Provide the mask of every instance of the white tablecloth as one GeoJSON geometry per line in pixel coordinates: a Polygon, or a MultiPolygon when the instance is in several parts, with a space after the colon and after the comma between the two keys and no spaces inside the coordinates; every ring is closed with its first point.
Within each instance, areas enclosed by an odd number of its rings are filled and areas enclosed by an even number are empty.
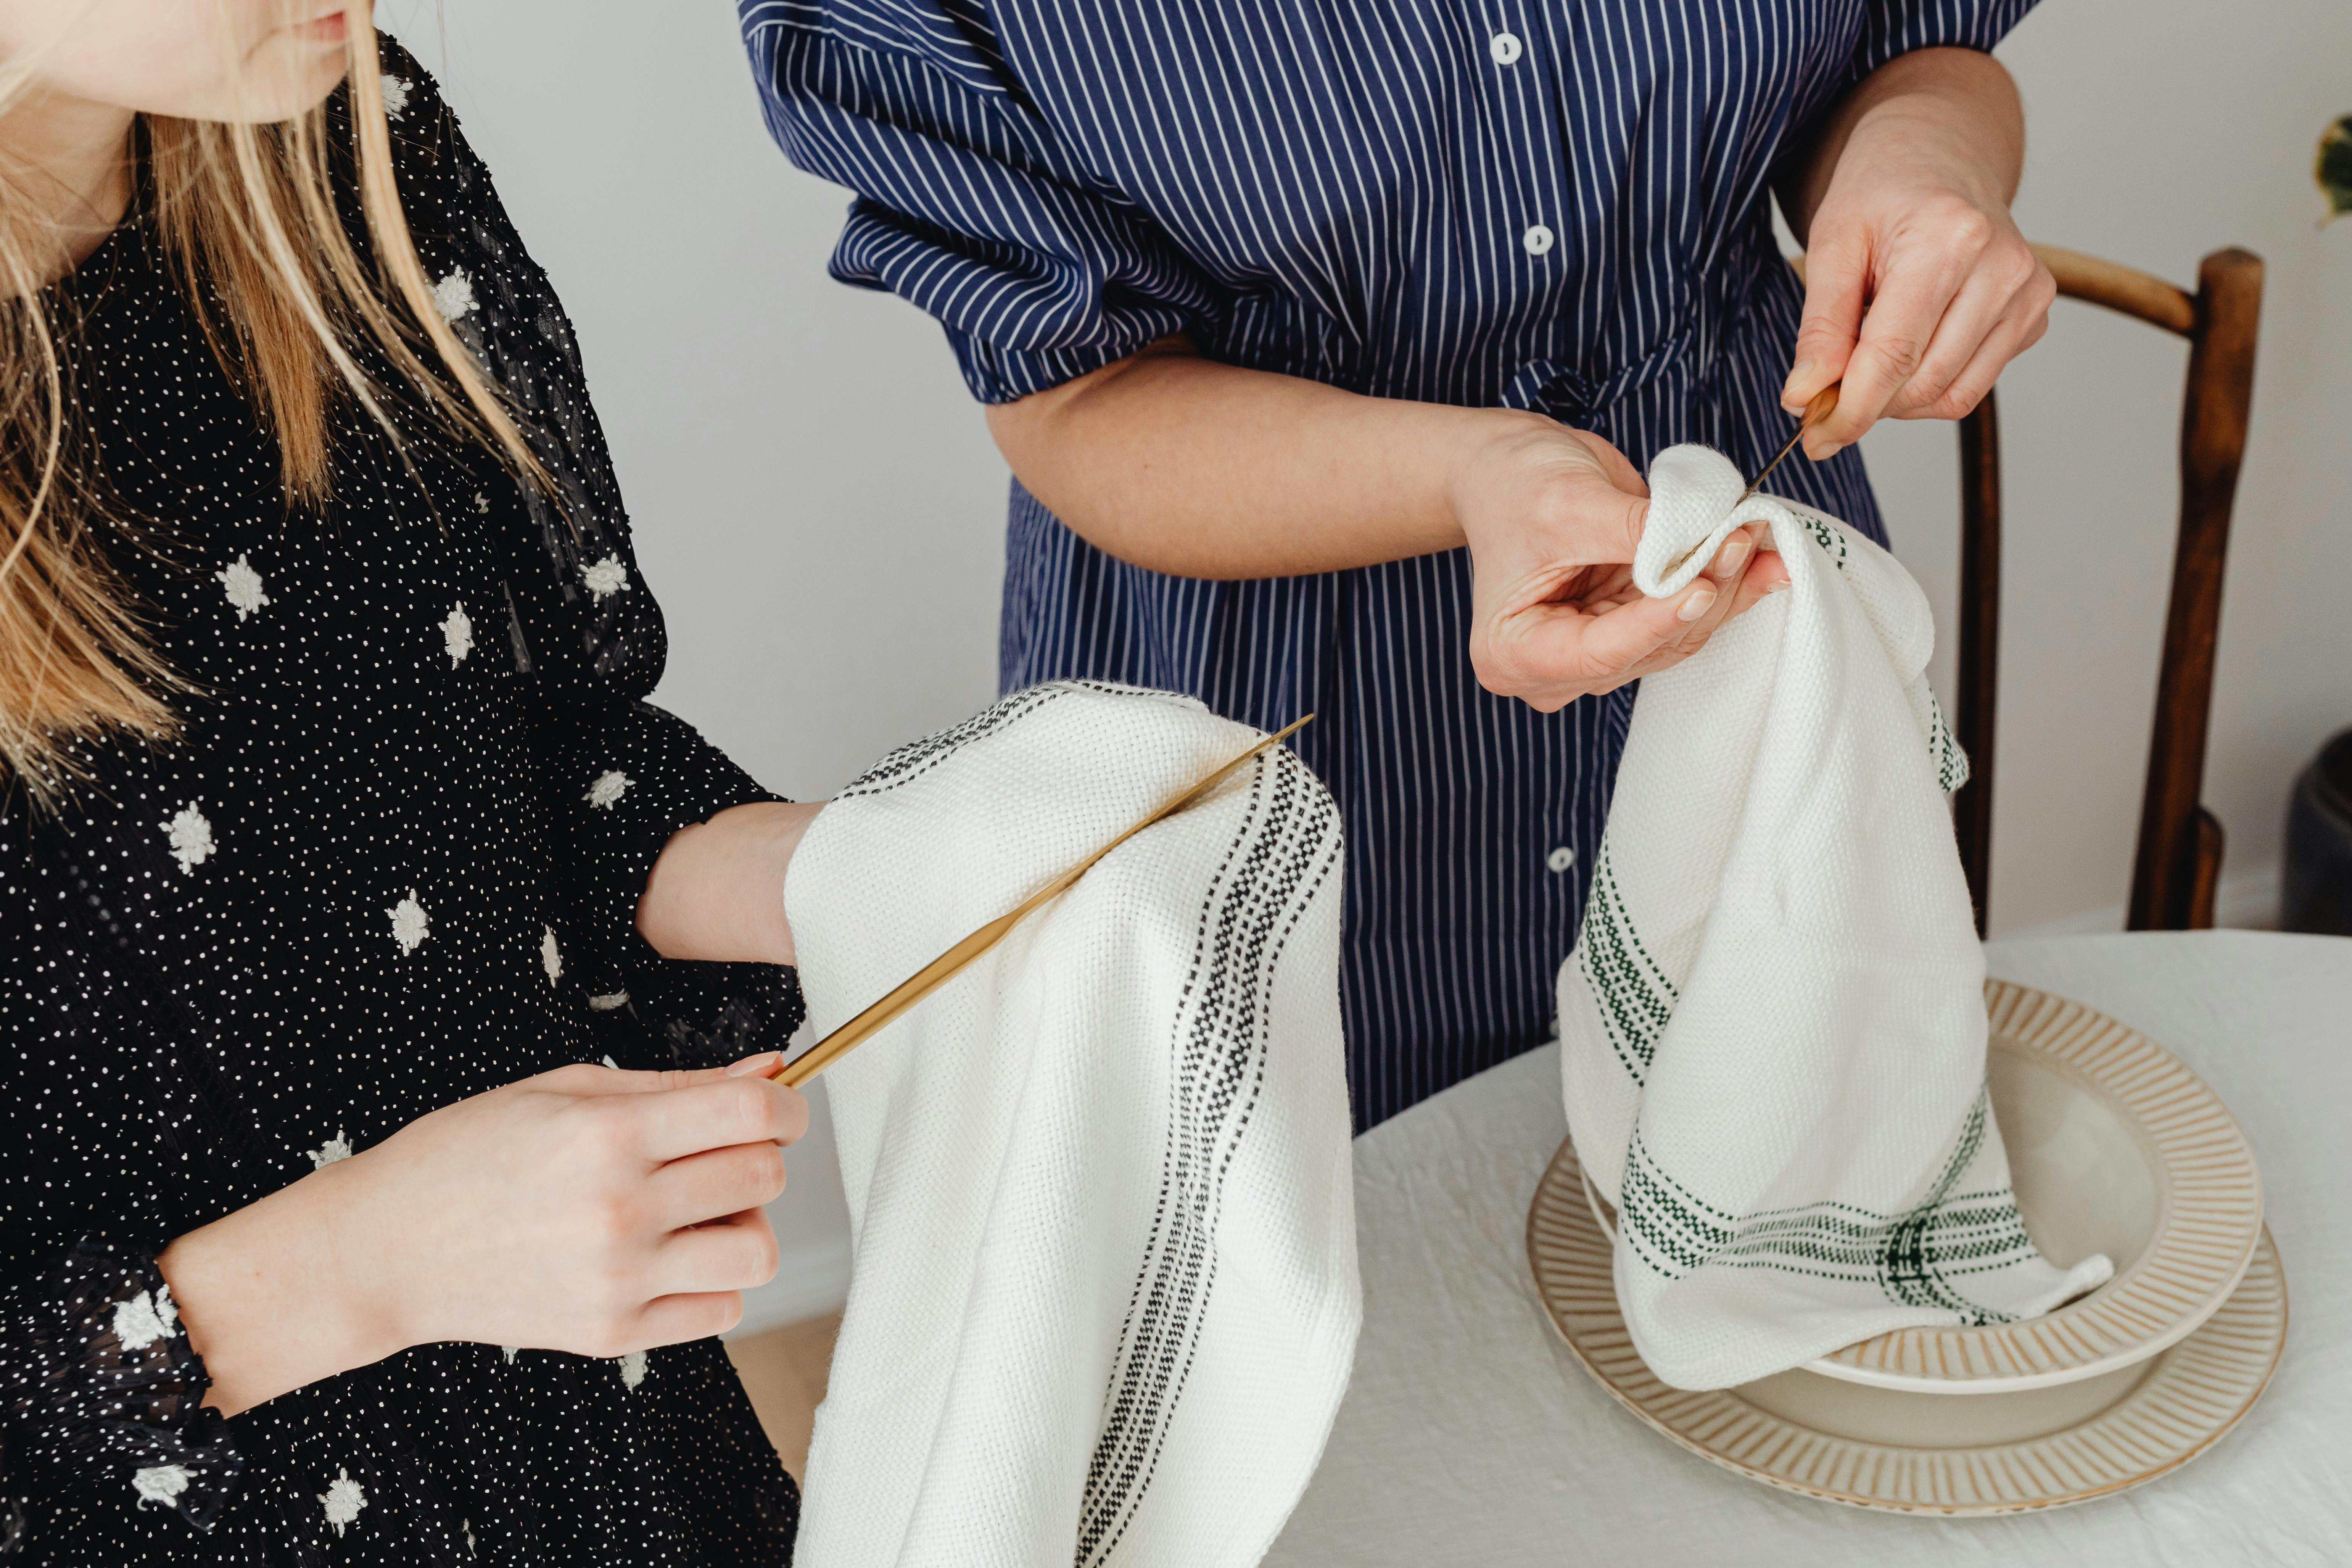
{"type": "Polygon", "coordinates": [[[1563,1134],[1556,1047],[1517,1058],[1400,1115],[1358,1140],[1355,1173],[1366,1316],[1353,1380],[1319,1470],[1267,1563],[1353,1568],[1538,1564],[1740,1564],[1744,1568],[1990,1563],[2095,1568],[2352,1563],[2352,940],[2226,931],[2105,936],[1993,945],[1993,973],[2081,1000],[2148,1033],[2202,1074],[2242,1122],[2255,1149],[2291,1296],[2289,1344],[2270,1390],[2237,1430],[2182,1471],[2116,1498],[2028,1516],[1944,1521],[1857,1510],[1768,1489],[1685,1453],[1612,1403],[1556,1338],[1535,1295],[1524,1250],[1524,1218],[1538,1178],[1563,1134]]]}

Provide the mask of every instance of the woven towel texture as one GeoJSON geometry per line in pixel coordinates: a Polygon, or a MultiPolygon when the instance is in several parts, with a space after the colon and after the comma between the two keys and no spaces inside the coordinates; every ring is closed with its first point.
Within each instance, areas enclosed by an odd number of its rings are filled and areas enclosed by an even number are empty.
{"type": "Polygon", "coordinates": [[[1658,455],[1634,578],[1653,596],[1678,591],[1740,522],[1769,523],[1791,586],[1722,628],[1700,654],[1642,682],[1579,942],[1559,977],[1563,1085],[1569,1123],[1586,1172],[1619,1212],[1615,1287],[1638,1351],[1667,1384],[1692,1388],[1731,1387],[1893,1329],[2036,1316],[2108,1277],[2103,1257],[2061,1270],[2039,1256],[2020,1218],[1985,1089],[1984,966],[1946,803],[1967,772],[1924,677],[1934,630],[1925,595],[1891,555],[1830,517],[1768,495],[1738,502],[1742,478],[1718,452],[1686,445],[1658,455]]]}
{"type": "MultiPolygon", "coordinates": [[[[1330,798],[1296,757],[1279,749],[1247,765],[1210,800],[1130,840],[960,977],[827,1072],[856,1249],[852,1289],[811,1452],[799,1561],[817,1567],[1254,1564],[1272,1542],[1313,1469],[1346,1382],[1360,1314],[1337,988],[1341,842],[1330,798]]],[[[1037,687],[884,761],[828,805],[795,856],[785,893],[815,1031],[827,1031],[1257,735],[1183,697],[1076,682],[1037,687]]]]}

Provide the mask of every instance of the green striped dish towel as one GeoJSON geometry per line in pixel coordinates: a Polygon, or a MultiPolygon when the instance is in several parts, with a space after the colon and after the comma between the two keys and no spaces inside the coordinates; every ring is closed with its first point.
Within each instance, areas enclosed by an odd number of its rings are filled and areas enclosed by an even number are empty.
{"type": "Polygon", "coordinates": [[[1735,1386],[1900,1327],[2000,1321],[2038,1315],[2109,1278],[2103,1256],[2062,1271],[2039,1255],[2021,1219],[1986,1089],[1985,971],[1945,797],[1967,773],[1925,678],[1934,629],[1925,595],[1893,556],[1832,518],[1769,495],[1738,501],[1743,479],[1720,453],[1688,445],[1658,455],[1634,577],[1646,595],[1679,592],[1739,522],[1767,522],[1790,575],[1790,587],[1727,624],[1692,658],[1642,681],[1578,942],[1558,980],[1565,1109],[1583,1169],[1619,1212],[1615,1287],[1637,1350],[1662,1380],[1685,1389],[1735,1386]]]}

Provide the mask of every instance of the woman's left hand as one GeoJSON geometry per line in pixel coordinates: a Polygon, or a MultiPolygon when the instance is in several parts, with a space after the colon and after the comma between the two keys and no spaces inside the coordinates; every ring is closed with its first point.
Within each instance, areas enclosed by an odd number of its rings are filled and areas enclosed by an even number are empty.
{"type": "Polygon", "coordinates": [[[1837,410],[1805,437],[1808,455],[1818,460],[1855,441],[1880,417],[1958,419],[1976,408],[2007,363],[2042,335],[2056,286],[2009,215],[2008,203],[2021,156],[2021,119],[2007,73],[1989,57],[1968,50],[1935,49],[1900,58],[1863,82],[1832,119],[1796,198],[1805,207],[1807,300],[1783,402],[1794,413],[1824,387],[1842,381],[1837,410]]]}

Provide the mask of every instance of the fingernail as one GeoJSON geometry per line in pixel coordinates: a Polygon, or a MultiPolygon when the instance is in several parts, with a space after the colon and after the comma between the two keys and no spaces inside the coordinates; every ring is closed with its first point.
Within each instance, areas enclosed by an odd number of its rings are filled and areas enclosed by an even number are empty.
{"type": "Polygon", "coordinates": [[[1811,454],[1811,459],[1817,462],[1827,460],[1843,448],[1846,443],[1835,441],[1828,441],[1818,449],[1811,454]]]}
{"type": "Polygon", "coordinates": [[[1686,595],[1677,611],[1677,618],[1684,622],[1693,621],[1704,615],[1717,596],[1716,589],[1710,584],[1703,583],[1694,588],[1686,595]]]}
{"type": "Polygon", "coordinates": [[[727,1076],[743,1076],[753,1072],[774,1068],[781,1061],[781,1053],[772,1050],[756,1054],[734,1063],[727,1068],[727,1076]]]}
{"type": "Polygon", "coordinates": [[[1753,547],[1750,542],[1745,539],[1735,539],[1727,542],[1718,554],[1712,574],[1718,581],[1728,581],[1736,577],[1748,560],[1753,547]]]}
{"type": "Polygon", "coordinates": [[[1790,579],[1782,578],[1773,584],[1764,591],[1763,596],[1768,597],[1784,591],[1790,586],[1790,579]]]}

